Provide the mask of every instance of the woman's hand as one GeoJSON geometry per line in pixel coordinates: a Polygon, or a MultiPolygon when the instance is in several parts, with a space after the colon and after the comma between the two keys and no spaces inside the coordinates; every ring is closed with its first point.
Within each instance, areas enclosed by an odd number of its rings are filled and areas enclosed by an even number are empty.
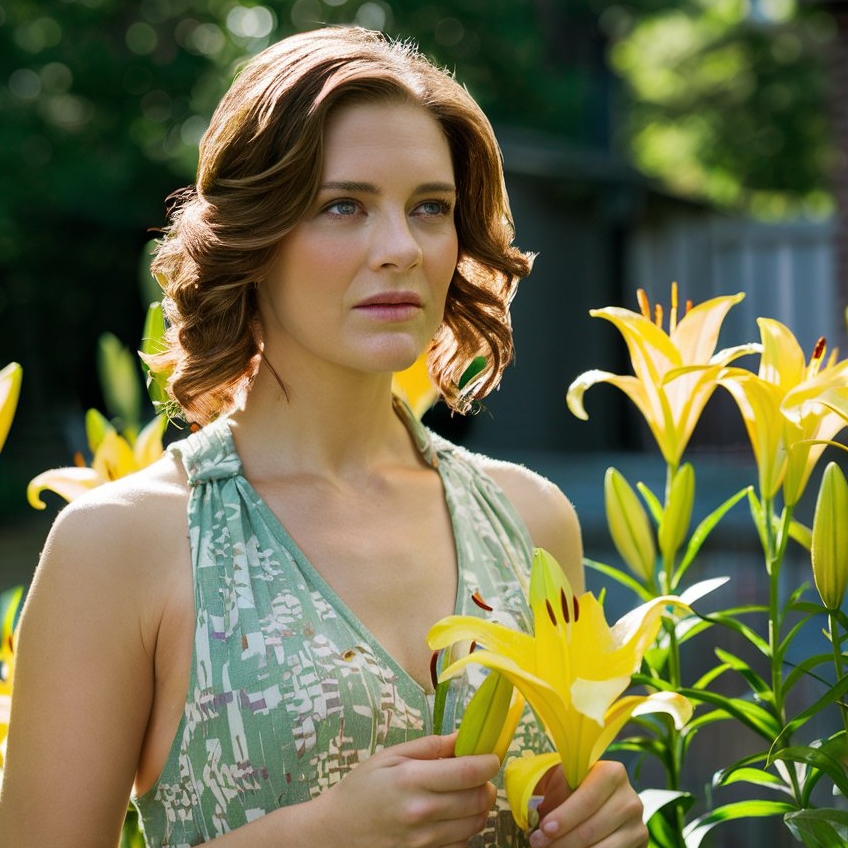
{"type": "Polygon", "coordinates": [[[529,837],[532,848],[626,848],[644,848],[648,843],[648,832],[642,821],[643,804],[630,784],[624,765],[613,761],[598,761],[575,791],[568,787],[561,768],[552,769],[544,780],[543,792],[544,799],[538,810],[540,818],[539,828],[529,837]]]}
{"type": "Polygon", "coordinates": [[[429,736],[390,747],[360,763],[339,782],[317,800],[322,806],[327,844],[342,844],[354,848],[465,848],[468,839],[484,827],[495,797],[495,788],[489,781],[498,773],[499,761],[495,754],[453,757],[455,735],[445,737],[429,736]]]}

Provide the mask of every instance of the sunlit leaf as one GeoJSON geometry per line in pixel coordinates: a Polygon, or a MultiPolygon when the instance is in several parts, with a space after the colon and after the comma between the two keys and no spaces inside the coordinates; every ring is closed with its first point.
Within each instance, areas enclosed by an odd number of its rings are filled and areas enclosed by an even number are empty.
{"type": "Polygon", "coordinates": [[[136,356],[111,333],[103,333],[98,340],[98,349],[97,362],[102,391],[109,412],[121,420],[123,429],[137,432],[139,420],[141,416],[141,392],[139,384],[138,363],[136,356]]]}
{"type": "Polygon", "coordinates": [[[683,832],[686,848],[697,848],[712,828],[719,824],[737,819],[744,818],[766,817],[785,814],[796,809],[793,805],[786,802],[765,800],[748,800],[717,807],[705,815],[698,818],[686,826],[683,832]]]}
{"type": "Polygon", "coordinates": [[[809,848],[832,848],[848,844],[848,811],[829,808],[799,810],[787,813],[784,817],[784,822],[794,837],[809,848]]]}
{"type": "Polygon", "coordinates": [[[673,577],[672,588],[676,588],[689,567],[694,561],[702,546],[711,532],[728,511],[747,494],[751,492],[751,487],[746,487],[726,500],[698,524],[690,539],[683,557],[673,577]]]}

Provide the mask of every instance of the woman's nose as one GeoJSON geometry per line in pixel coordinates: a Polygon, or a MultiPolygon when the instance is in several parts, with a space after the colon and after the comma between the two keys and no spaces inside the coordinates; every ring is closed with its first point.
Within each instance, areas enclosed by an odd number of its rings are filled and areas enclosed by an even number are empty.
{"type": "Polygon", "coordinates": [[[422,256],[421,246],[412,231],[409,221],[405,213],[387,213],[381,217],[379,225],[374,228],[371,252],[371,264],[374,269],[385,268],[394,268],[398,270],[407,270],[414,267],[420,263],[422,256]]]}

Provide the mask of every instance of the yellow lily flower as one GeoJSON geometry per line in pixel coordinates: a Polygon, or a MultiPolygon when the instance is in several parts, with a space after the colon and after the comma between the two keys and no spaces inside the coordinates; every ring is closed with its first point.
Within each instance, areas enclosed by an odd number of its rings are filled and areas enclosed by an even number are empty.
{"type": "Polygon", "coordinates": [[[541,720],[557,752],[533,758],[534,768],[522,761],[513,768],[509,793],[518,800],[511,810],[520,826],[527,827],[527,812],[520,799],[535,788],[536,779],[526,786],[528,779],[561,761],[569,786],[576,787],[633,714],[661,711],[670,713],[681,727],[691,715],[691,703],[674,693],[619,697],[627,688],[645,653],[656,637],[661,618],[670,605],[686,610],[690,609],[676,597],[664,596],[652,600],[620,619],[611,629],[607,624],[601,606],[590,592],[576,598],[559,564],[546,552],[537,548],[533,557],[529,598],[534,620],[534,634],[523,633],[474,616],[450,616],[436,623],[427,637],[431,648],[439,649],[464,640],[474,640],[478,648],[442,670],[440,681],[456,676],[472,662],[498,672],[520,691],[541,720]]]}
{"type": "Polygon", "coordinates": [[[440,393],[430,376],[427,364],[427,351],[424,351],[410,367],[393,375],[392,391],[406,402],[415,416],[420,420],[433,404],[438,400],[440,393]]]}
{"type": "Polygon", "coordinates": [[[45,489],[51,490],[69,502],[95,487],[135,472],[151,464],[163,455],[162,437],[168,420],[159,414],[144,427],[132,444],[94,410],[90,410],[86,420],[90,446],[94,452],[91,467],[84,467],[81,458],[76,466],[51,469],[38,475],[28,484],[27,497],[31,506],[37,509],[43,509],[47,506],[40,496],[45,489]],[[91,434],[97,430],[97,437],[92,439],[91,434]]]}
{"type": "Polygon", "coordinates": [[[662,328],[662,310],[658,304],[652,317],[646,294],[641,289],[637,292],[641,308],[640,314],[617,306],[591,310],[590,315],[608,320],[620,331],[627,344],[635,376],[619,375],[596,369],[585,372],[576,378],[568,389],[567,404],[573,414],[583,420],[589,419],[582,402],[586,390],[597,383],[610,383],[625,392],[640,410],[650,428],[666,462],[676,468],[705,405],[714,391],[718,374],[729,362],[756,349],[752,344],[715,351],[721,325],[730,308],[743,299],[744,293],[714,298],[687,310],[678,324],[677,284],[673,284],[668,334],[662,328]]]}
{"type": "Polygon", "coordinates": [[[740,409],[753,449],[758,468],[760,494],[765,498],[773,498],[782,485],[784,502],[793,506],[801,497],[814,467],[826,445],[846,424],[846,419],[837,407],[840,392],[848,386],[848,359],[838,363],[833,356],[825,363],[825,344],[823,338],[818,342],[809,362],[805,362],[804,353],[791,331],[777,320],[757,318],[762,340],[762,353],[758,374],[739,368],[726,368],[720,377],[720,383],[731,393],[740,409]]]}
{"type": "Polygon", "coordinates": [[[0,371],[0,451],[3,446],[8,435],[15,412],[19,395],[22,376],[22,368],[18,363],[12,362],[0,371]]]}

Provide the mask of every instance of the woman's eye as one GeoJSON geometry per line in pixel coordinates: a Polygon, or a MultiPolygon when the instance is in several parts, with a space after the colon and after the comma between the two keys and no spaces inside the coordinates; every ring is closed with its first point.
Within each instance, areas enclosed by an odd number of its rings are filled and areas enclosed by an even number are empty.
{"type": "Polygon", "coordinates": [[[351,200],[338,200],[325,207],[325,211],[332,215],[341,216],[350,216],[355,214],[358,210],[357,204],[351,200]]]}
{"type": "Polygon", "coordinates": [[[428,217],[437,217],[450,215],[451,211],[451,206],[447,201],[441,200],[430,200],[420,203],[417,209],[420,213],[428,217]]]}

